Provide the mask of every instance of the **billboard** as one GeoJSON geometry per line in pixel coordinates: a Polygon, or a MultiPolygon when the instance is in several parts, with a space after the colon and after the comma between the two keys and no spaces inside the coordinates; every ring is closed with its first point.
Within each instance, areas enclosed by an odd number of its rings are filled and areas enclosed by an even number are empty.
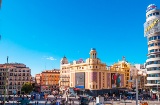
{"type": "Polygon", "coordinates": [[[121,74],[117,73],[111,73],[111,87],[113,88],[122,87],[123,83],[122,82],[124,78],[125,77],[121,74]]]}
{"type": "Polygon", "coordinates": [[[154,19],[152,20],[151,20],[145,23],[144,26],[144,34],[146,38],[149,34],[150,34],[158,32],[160,32],[160,19],[154,19]]]}
{"type": "Polygon", "coordinates": [[[78,88],[84,89],[85,87],[85,72],[78,72],[80,73],[75,73],[75,87],[78,88]]]}

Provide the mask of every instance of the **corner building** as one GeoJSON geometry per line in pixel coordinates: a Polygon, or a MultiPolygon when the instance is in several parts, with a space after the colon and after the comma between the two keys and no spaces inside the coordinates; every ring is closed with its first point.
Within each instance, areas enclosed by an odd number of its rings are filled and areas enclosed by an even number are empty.
{"type": "Polygon", "coordinates": [[[7,94],[12,94],[16,92],[17,94],[21,94],[21,89],[23,85],[24,84],[28,82],[29,84],[31,81],[31,70],[28,66],[27,68],[26,65],[21,63],[8,63],[4,64],[0,64],[0,94],[4,94],[5,84],[6,83],[7,94]],[[6,81],[6,77],[8,78],[6,81]],[[6,72],[7,71],[9,72],[6,72]]]}
{"type": "Polygon", "coordinates": [[[147,82],[146,86],[150,88],[151,89],[153,90],[151,91],[157,91],[157,85],[160,81],[160,11],[155,4],[152,4],[147,7],[146,16],[146,22],[144,24],[144,34],[147,39],[148,43],[148,53],[146,62],[147,74],[147,82]]]}
{"type": "MultiPolygon", "coordinates": [[[[115,70],[111,69],[115,67],[108,67],[107,69],[107,66],[104,62],[103,64],[99,58],[98,58],[96,49],[94,48],[92,48],[90,52],[90,57],[84,61],[81,59],[77,61],[73,61],[72,63],[68,63],[68,61],[66,57],[63,57],[61,61],[60,78],[60,87],[61,91],[65,90],[68,88],[74,88],[75,91],[82,93],[82,92],[85,93],[93,95],[96,95],[105,93],[109,91],[109,89],[116,88],[123,88],[129,85],[125,83],[127,82],[125,81],[129,81],[125,79],[125,70],[119,68],[115,70]]],[[[116,66],[119,67],[123,66],[123,63],[122,65],[116,66]]]]}

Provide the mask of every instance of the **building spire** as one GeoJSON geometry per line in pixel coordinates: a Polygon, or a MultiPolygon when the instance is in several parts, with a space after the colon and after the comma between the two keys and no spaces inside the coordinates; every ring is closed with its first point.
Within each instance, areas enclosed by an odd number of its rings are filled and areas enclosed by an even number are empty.
{"type": "Polygon", "coordinates": [[[126,61],[125,56],[123,56],[122,59],[122,61],[126,61]]]}

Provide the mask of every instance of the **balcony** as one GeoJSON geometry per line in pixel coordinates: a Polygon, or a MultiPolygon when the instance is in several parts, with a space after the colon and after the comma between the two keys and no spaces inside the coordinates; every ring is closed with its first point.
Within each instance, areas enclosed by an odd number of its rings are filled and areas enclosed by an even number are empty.
{"type": "Polygon", "coordinates": [[[62,80],[64,81],[60,81],[63,82],[70,82],[66,80],[62,80]]]}

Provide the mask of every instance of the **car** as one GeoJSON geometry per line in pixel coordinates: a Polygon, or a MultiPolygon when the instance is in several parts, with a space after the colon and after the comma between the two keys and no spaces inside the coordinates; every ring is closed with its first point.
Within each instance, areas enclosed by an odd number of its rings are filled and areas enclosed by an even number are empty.
{"type": "Polygon", "coordinates": [[[80,105],[88,105],[89,103],[89,98],[85,96],[81,96],[80,99],[80,105]]]}

